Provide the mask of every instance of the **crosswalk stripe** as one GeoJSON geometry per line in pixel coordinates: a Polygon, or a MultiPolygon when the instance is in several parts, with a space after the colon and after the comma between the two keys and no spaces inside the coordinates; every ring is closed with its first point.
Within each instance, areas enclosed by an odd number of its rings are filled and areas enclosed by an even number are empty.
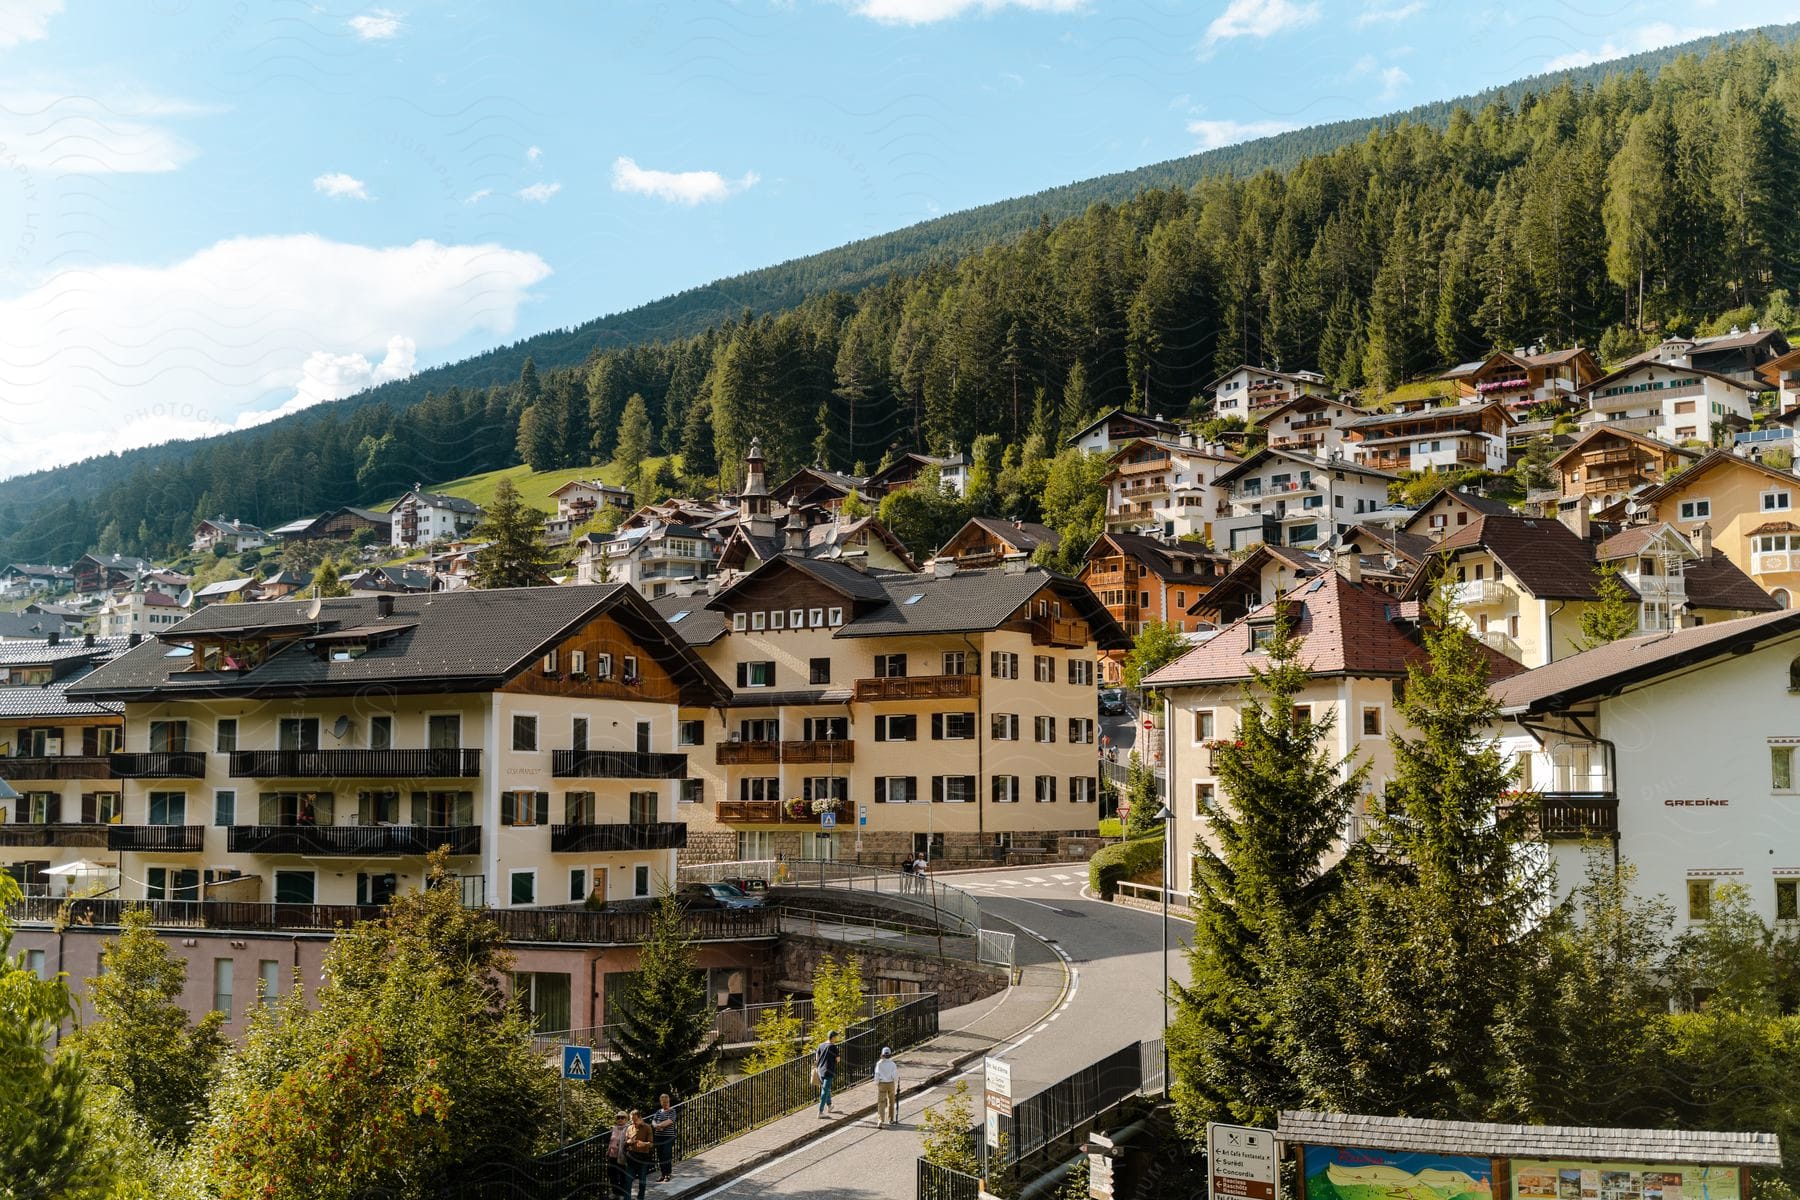
{"type": "Polygon", "coordinates": [[[1042,884],[1049,881],[1043,877],[1028,877],[1026,881],[1036,884],[1042,884]]]}

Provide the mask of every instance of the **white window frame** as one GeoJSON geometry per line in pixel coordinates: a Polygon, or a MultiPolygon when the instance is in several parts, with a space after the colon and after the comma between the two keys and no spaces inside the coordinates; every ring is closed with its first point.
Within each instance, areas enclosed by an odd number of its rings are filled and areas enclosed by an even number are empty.
{"type": "Polygon", "coordinates": [[[537,901],[538,868],[510,868],[507,875],[506,903],[508,907],[523,907],[534,906],[537,901]],[[514,891],[513,886],[514,880],[521,876],[528,876],[531,880],[531,898],[523,903],[513,900],[514,891]]]}
{"type": "Polygon", "coordinates": [[[538,712],[516,711],[510,714],[508,724],[508,751],[514,753],[540,753],[543,740],[543,723],[538,712]],[[518,736],[515,722],[521,717],[529,717],[533,723],[533,741],[537,744],[529,749],[520,749],[517,744],[518,736]]]}
{"type": "Polygon", "coordinates": [[[582,650],[572,650],[570,657],[570,675],[575,676],[585,676],[587,671],[587,652],[582,650]]]}
{"type": "Polygon", "coordinates": [[[1680,520],[1685,521],[1706,520],[1711,518],[1711,505],[1710,498],[1696,498],[1694,499],[1681,501],[1678,510],[1680,520]]]}
{"type": "Polygon", "coordinates": [[[809,619],[808,623],[811,628],[822,628],[824,625],[824,618],[825,610],[822,608],[810,608],[808,611],[809,615],[809,619]]]}
{"type": "Polygon", "coordinates": [[[830,607],[827,613],[827,622],[828,626],[833,627],[841,626],[844,622],[844,609],[841,607],[830,607]]]}
{"type": "Polygon", "coordinates": [[[559,663],[559,654],[557,648],[552,648],[544,654],[541,666],[545,675],[557,675],[559,663]]]}
{"type": "Polygon", "coordinates": [[[785,629],[787,611],[782,609],[775,609],[768,614],[769,629],[777,631],[785,629]]]}
{"type": "Polygon", "coordinates": [[[759,610],[750,614],[750,627],[752,631],[764,631],[767,627],[767,613],[763,611],[759,610]]]}
{"type": "Polygon", "coordinates": [[[1783,489],[1771,489],[1760,494],[1761,511],[1765,513],[1776,512],[1790,512],[1792,507],[1792,497],[1790,491],[1783,489]]]}
{"type": "Polygon", "coordinates": [[[732,615],[732,630],[735,632],[745,632],[748,627],[748,614],[741,612],[734,612],[732,615]]]}

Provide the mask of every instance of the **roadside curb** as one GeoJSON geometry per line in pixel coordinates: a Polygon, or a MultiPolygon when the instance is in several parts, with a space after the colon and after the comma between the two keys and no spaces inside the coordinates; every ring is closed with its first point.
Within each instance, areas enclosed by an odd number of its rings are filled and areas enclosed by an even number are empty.
{"type": "MultiPolygon", "coordinates": [[[[817,1129],[768,1148],[724,1172],[666,1194],[666,1200],[689,1200],[727,1185],[761,1167],[805,1147],[822,1133],[835,1131],[845,1124],[875,1114],[876,1104],[869,1103],[845,1112],[840,1119],[821,1123],[817,1129]]],[[[1004,1036],[995,1039],[995,1045],[1003,1045],[1038,1025],[1059,1008],[1068,996],[1073,976],[1071,964],[1041,937],[1012,922],[1006,921],[1051,951],[1063,974],[1062,986],[1055,999],[1046,1009],[1004,1036]]],[[[900,1090],[900,1099],[919,1094],[960,1075],[969,1064],[980,1060],[988,1054],[989,1047],[961,1054],[929,1075],[900,1090]]]]}

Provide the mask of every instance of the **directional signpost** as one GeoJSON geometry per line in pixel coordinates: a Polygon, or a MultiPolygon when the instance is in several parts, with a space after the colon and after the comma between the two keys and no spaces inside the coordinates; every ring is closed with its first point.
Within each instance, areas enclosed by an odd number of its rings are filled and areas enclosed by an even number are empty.
{"type": "Polygon", "coordinates": [[[579,1045],[563,1045],[562,1050],[562,1074],[559,1083],[559,1146],[566,1143],[567,1086],[569,1081],[588,1082],[592,1081],[592,1048],[579,1045]]]}
{"type": "Polygon", "coordinates": [[[1274,1132],[1268,1129],[1209,1123],[1207,1127],[1207,1154],[1211,1200],[1276,1200],[1277,1150],[1274,1132]]]}

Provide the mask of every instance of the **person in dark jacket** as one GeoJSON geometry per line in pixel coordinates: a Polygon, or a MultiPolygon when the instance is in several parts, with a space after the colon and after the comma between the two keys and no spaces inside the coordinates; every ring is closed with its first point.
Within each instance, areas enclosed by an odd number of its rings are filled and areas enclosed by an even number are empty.
{"type": "Polygon", "coordinates": [[[822,1119],[832,1107],[832,1086],[838,1067],[840,1051],[837,1042],[838,1033],[834,1030],[828,1033],[826,1041],[814,1051],[814,1070],[819,1079],[820,1092],[819,1103],[819,1115],[822,1119]]]}
{"type": "Polygon", "coordinates": [[[665,1093],[659,1097],[659,1108],[652,1112],[649,1119],[654,1135],[655,1148],[660,1170],[660,1182],[670,1182],[672,1177],[672,1163],[676,1137],[676,1115],[673,1110],[671,1095],[665,1093]]]}
{"type": "Polygon", "coordinates": [[[654,1131],[638,1109],[630,1112],[628,1132],[625,1141],[625,1153],[624,1160],[630,1180],[635,1180],[637,1189],[637,1200],[646,1200],[647,1185],[655,1160],[654,1131]]]}

